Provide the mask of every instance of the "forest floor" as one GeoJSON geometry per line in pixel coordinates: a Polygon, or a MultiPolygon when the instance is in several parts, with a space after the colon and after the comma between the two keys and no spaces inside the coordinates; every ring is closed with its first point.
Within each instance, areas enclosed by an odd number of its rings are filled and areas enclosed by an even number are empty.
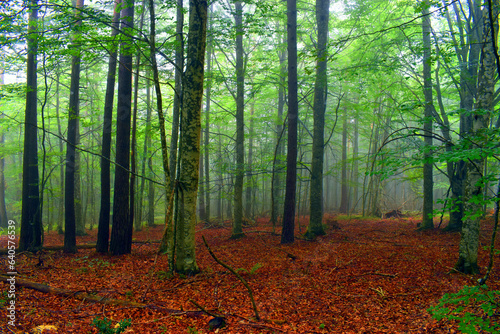
{"type": "MultiPolygon", "coordinates": [[[[297,239],[293,244],[281,245],[279,235],[274,234],[266,219],[260,219],[244,228],[246,237],[230,241],[230,222],[213,226],[202,224],[197,225],[197,261],[202,273],[191,277],[177,276],[167,279],[167,256],[156,256],[158,243],[134,243],[131,255],[117,256],[99,255],[92,249],[80,249],[77,254],[64,254],[60,251],[44,251],[42,255],[25,253],[16,255],[17,277],[59,288],[74,291],[75,295],[62,296],[20,287],[16,288],[16,327],[7,328],[5,292],[7,284],[2,287],[0,322],[0,333],[30,333],[36,326],[51,325],[57,327],[57,333],[98,333],[92,323],[95,317],[106,317],[116,323],[125,319],[132,319],[128,333],[209,333],[208,322],[212,317],[203,313],[190,299],[207,310],[226,316],[226,327],[215,330],[219,333],[455,333],[458,327],[456,323],[434,320],[426,310],[446,293],[459,291],[464,285],[474,285],[479,276],[461,275],[452,270],[458,256],[459,233],[445,233],[440,229],[424,232],[417,231],[418,218],[364,219],[343,219],[331,216],[326,218],[328,234],[312,242],[301,239],[306,220],[301,221],[302,231],[296,230],[297,239]],[[261,320],[256,320],[247,289],[234,275],[214,261],[202,241],[202,235],[219,259],[238,271],[251,287],[261,320]],[[106,304],[74,298],[82,292],[103,297],[141,303],[147,306],[106,304]]],[[[155,226],[134,234],[134,241],[160,240],[164,226],[155,226]]],[[[493,222],[488,218],[482,225],[481,246],[489,245],[493,222]]],[[[499,255],[488,284],[491,288],[500,289],[499,255]]],[[[52,232],[45,235],[45,245],[63,245],[63,236],[52,232]]],[[[76,238],[78,244],[94,243],[97,235],[94,229],[86,236],[76,238]]],[[[480,264],[483,274],[488,261],[488,253],[480,246],[480,264]]],[[[4,254],[0,259],[3,274],[8,271],[4,254]]],[[[4,237],[0,242],[1,250],[7,248],[4,237]]]]}

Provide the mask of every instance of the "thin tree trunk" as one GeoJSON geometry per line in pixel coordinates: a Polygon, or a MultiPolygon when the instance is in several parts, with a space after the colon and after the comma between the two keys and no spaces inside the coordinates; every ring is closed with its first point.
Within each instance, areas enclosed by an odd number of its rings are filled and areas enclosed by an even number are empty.
{"type": "Polygon", "coordinates": [[[347,119],[346,110],[344,110],[344,115],[342,137],[342,150],[341,173],[341,200],[339,212],[343,213],[348,213],[348,195],[347,164],[347,132],[348,124],[347,119]]]}
{"type": "Polygon", "coordinates": [[[252,175],[253,153],[253,146],[254,126],[254,122],[253,118],[254,114],[254,102],[252,101],[250,112],[249,127],[249,131],[248,135],[249,139],[248,144],[248,151],[247,172],[246,170],[247,177],[246,200],[246,218],[253,218],[252,207],[254,187],[254,181],[252,175]]]}
{"type": "Polygon", "coordinates": [[[282,244],[294,242],[295,211],[296,199],[296,188],[297,170],[296,166],[297,160],[297,143],[298,107],[297,84],[297,11],[296,0],[287,0],[287,21],[288,35],[287,39],[288,49],[288,114],[287,167],[286,184],[283,223],[281,239],[282,244]]]}
{"type": "MultiPolygon", "coordinates": [[[[151,92],[150,81],[146,79],[146,109],[147,107],[146,116],[146,125],[144,142],[143,151],[141,173],[144,177],[146,174],[146,165],[148,160],[148,156],[149,148],[151,144],[151,92]]],[[[142,208],[144,200],[145,178],[141,178],[141,182],[139,194],[137,216],[137,220],[142,224],[143,211],[142,208]]],[[[147,71],[146,77],[149,78],[149,71],[147,71]]]]}
{"type": "MultiPolygon", "coordinates": [[[[136,181],[137,159],[137,123],[138,101],[139,81],[141,52],[137,52],[136,57],[134,79],[133,104],[132,127],[131,150],[131,164],[130,187],[130,202],[129,206],[130,212],[130,217],[129,217],[131,224],[133,224],[136,231],[141,231],[141,221],[136,219],[135,214],[135,191],[136,181]]],[[[139,26],[139,31],[142,31],[144,23],[144,16],[145,11],[142,11],[139,26]]],[[[142,8],[145,8],[145,4],[146,0],[143,0],[142,4],[142,8]]]]}
{"type": "MultiPolygon", "coordinates": [[[[109,58],[104,111],[103,120],[103,126],[100,181],[101,188],[100,207],[96,251],[100,253],[107,253],[109,245],[109,234],[111,189],[110,162],[111,154],[112,120],[114,93],[114,89],[116,77],[117,53],[117,47],[111,45],[111,50],[109,58]]],[[[115,0],[111,36],[113,40],[118,33],[120,17],[120,12],[119,8],[121,4],[121,0],[115,0]]]]}
{"type": "MultiPolygon", "coordinates": [[[[80,174],[76,173],[78,166],[78,162],[76,148],[78,141],[79,104],[80,63],[81,59],[79,54],[72,56],[71,84],[70,87],[70,98],[69,103],[67,139],[66,158],[65,185],[65,224],[64,247],[64,252],[69,253],[76,253],[76,220],[75,191],[80,190],[75,188],[75,178],[80,174]]],[[[83,0],[77,0],[75,16],[77,19],[77,25],[81,24],[80,14],[78,9],[83,7],[83,0]]],[[[73,36],[74,48],[78,51],[79,47],[77,39],[79,38],[77,32],[73,36]]]]}
{"type": "Polygon", "coordinates": [[[237,87],[236,98],[236,171],[234,187],[234,218],[231,238],[239,238],[243,236],[242,224],[243,216],[243,192],[244,170],[244,103],[244,78],[245,74],[243,56],[243,33],[244,35],[243,22],[242,3],[238,0],[235,4],[235,12],[234,16],[235,20],[236,36],[236,83],[237,87]]]}
{"type": "Polygon", "coordinates": [[[433,93],[431,71],[431,42],[430,38],[431,28],[431,24],[429,14],[428,3],[424,0],[422,15],[423,45],[423,71],[425,104],[424,109],[424,154],[423,177],[423,213],[421,229],[430,229],[434,228],[433,219],[433,174],[432,151],[431,153],[432,144],[433,116],[436,112],[433,102],[433,93]]]}
{"type": "Polygon", "coordinates": [[[183,0],[177,0],[176,23],[176,39],[175,62],[175,91],[173,107],[173,111],[172,128],[170,148],[170,178],[173,187],[174,180],[176,179],[177,153],[178,148],[179,124],[180,115],[182,107],[182,84],[183,80],[182,75],[184,68],[184,40],[183,35],[184,15],[183,0]]]}
{"type": "Polygon", "coordinates": [[[210,122],[210,113],[211,93],[212,87],[211,78],[212,74],[211,71],[211,67],[213,43],[213,11],[212,6],[210,6],[208,15],[210,36],[207,43],[207,62],[206,69],[208,76],[206,79],[206,86],[205,95],[206,99],[205,112],[205,128],[204,141],[205,156],[204,154],[205,161],[204,165],[205,169],[205,206],[206,214],[205,218],[208,223],[211,217],[210,188],[210,173],[209,144],[210,122]]]}
{"type": "MultiPolygon", "coordinates": [[[[273,232],[274,232],[278,219],[279,206],[283,202],[280,200],[282,197],[282,174],[283,162],[281,157],[284,155],[284,145],[281,139],[283,132],[283,114],[285,102],[285,96],[284,92],[286,77],[285,73],[286,71],[285,65],[286,53],[283,49],[282,51],[278,51],[279,65],[280,72],[279,72],[278,95],[278,103],[276,125],[276,130],[275,155],[273,163],[272,199],[271,206],[271,220],[273,227],[273,232]]],[[[282,36],[279,23],[277,24],[278,37],[280,48],[284,42],[282,36]]]]}

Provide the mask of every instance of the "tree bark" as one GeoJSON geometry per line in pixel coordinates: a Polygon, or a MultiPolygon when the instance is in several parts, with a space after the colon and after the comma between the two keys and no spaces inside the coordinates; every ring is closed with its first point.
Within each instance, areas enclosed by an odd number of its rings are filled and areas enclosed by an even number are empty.
{"type": "MultiPolygon", "coordinates": [[[[110,212],[111,207],[110,202],[111,194],[110,185],[111,181],[110,172],[111,145],[112,131],[112,117],[113,111],[114,89],[116,77],[117,53],[117,47],[111,46],[108,64],[108,69],[104,109],[103,122],[101,170],[100,174],[101,180],[101,186],[100,209],[96,250],[100,253],[107,253],[109,245],[109,234],[110,212]]],[[[122,0],[115,0],[111,35],[112,39],[118,34],[120,15],[119,7],[122,0]]]]}
{"type": "Polygon", "coordinates": [[[316,0],[316,18],[318,31],[316,76],[314,91],[313,109],[314,117],[312,157],[312,164],[310,192],[310,221],[306,235],[310,238],[325,234],[322,222],[323,218],[323,177],[324,155],[324,136],[327,84],[328,33],[329,11],[330,0],[316,0]]]}
{"type": "MultiPolygon", "coordinates": [[[[65,185],[65,217],[64,252],[69,253],[76,253],[76,218],[75,195],[75,177],[79,175],[77,172],[78,166],[76,147],[78,143],[79,102],[80,63],[81,61],[80,53],[72,56],[71,82],[70,87],[70,96],[69,103],[66,158],[65,185]]],[[[83,0],[77,0],[75,14],[77,21],[76,26],[81,24],[80,14],[78,9],[83,8],[83,0]]],[[[74,49],[78,51],[79,47],[78,42],[79,35],[76,31],[73,36],[74,49]]]]}
{"type": "Polygon", "coordinates": [[[463,220],[461,238],[459,246],[459,258],[455,267],[458,271],[469,274],[475,274],[480,271],[477,263],[479,243],[480,221],[482,214],[483,193],[485,156],[482,150],[488,143],[488,131],[491,113],[494,107],[493,103],[497,70],[495,51],[497,47],[497,16],[499,9],[499,0],[487,1],[483,11],[483,40],[478,78],[478,89],[475,109],[472,114],[472,123],[469,139],[470,157],[466,163],[466,179],[464,191],[464,210],[466,214],[463,220]]]}
{"type": "Polygon", "coordinates": [[[243,36],[244,32],[243,25],[243,10],[241,1],[235,2],[235,12],[234,16],[235,20],[236,36],[236,83],[237,87],[236,98],[236,171],[234,187],[234,217],[232,231],[232,238],[238,238],[243,236],[242,224],[243,216],[243,192],[244,170],[244,78],[245,74],[243,60],[243,36]]]}
{"type": "Polygon", "coordinates": [[[38,4],[37,0],[30,0],[29,5],[30,9],[27,41],[28,45],[27,62],[27,82],[26,105],[24,135],[22,190],[22,208],[20,242],[19,246],[21,250],[36,250],[42,246],[42,228],[39,186],[38,158],[37,153],[38,148],[37,143],[37,59],[38,47],[36,34],[38,21],[38,4]]]}
{"type": "Polygon", "coordinates": [[[347,132],[348,124],[347,119],[346,110],[344,110],[344,115],[342,137],[342,149],[341,172],[341,199],[339,211],[344,214],[348,212],[348,190],[347,185],[348,187],[347,172],[347,132]]]}
{"type": "Polygon", "coordinates": [[[206,221],[209,222],[211,217],[210,188],[210,166],[209,149],[210,117],[211,95],[212,86],[211,81],[211,67],[213,43],[213,31],[212,27],[213,17],[213,10],[211,5],[210,7],[208,17],[209,22],[210,26],[209,25],[210,37],[207,43],[207,53],[206,69],[208,76],[206,79],[206,86],[205,95],[206,99],[205,108],[205,127],[204,142],[205,156],[204,154],[205,161],[204,165],[205,171],[205,201],[206,221]]]}
{"type": "Polygon", "coordinates": [[[175,90],[173,106],[172,127],[170,150],[170,159],[169,163],[170,167],[170,178],[172,187],[176,178],[177,156],[179,133],[179,126],[180,114],[182,107],[182,94],[184,61],[184,40],[183,35],[184,15],[183,0],[177,0],[176,21],[176,38],[175,61],[175,90]]]}
{"type": "MultiPolygon", "coordinates": [[[[283,128],[283,114],[285,103],[285,95],[284,90],[286,82],[286,69],[285,65],[286,55],[286,50],[278,50],[279,66],[278,101],[276,128],[275,155],[273,165],[273,179],[271,193],[272,191],[271,216],[271,220],[273,227],[273,232],[275,228],[278,220],[278,213],[280,209],[280,204],[282,204],[282,173],[283,175],[282,169],[284,168],[282,158],[284,154],[284,145],[282,140],[283,128]]],[[[283,47],[284,42],[279,23],[277,25],[278,39],[280,48],[283,47]]]]}
{"type": "Polygon", "coordinates": [[[189,25],[186,68],[183,93],[181,120],[182,121],[180,149],[182,153],[181,158],[182,200],[179,209],[175,212],[179,215],[178,226],[179,233],[175,271],[186,274],[195,274],[200,271],[196,262],[195,249],[196,204],[198,187],[200,150],[201,118],[206,40],[207,12],[207,2],[202,0],[189,0],[189,25]]]}
{"type": "MultiPolygon", "coordinates": [[[[130,186],[129,178],[130,156],[130,144],[132,83],[132,66],[133,43],[130,37],[124,35],[120,50],[118,81],[117,121],[116,138],[116,166],[115,171],[112,227],[110,245],[110,252],[114,255],[120,255],[130,253],[131,249],[133,228],[130,218],[129,197],[130,186]]],[[[121,31],[126,32],[128,36],[133,35],[134,0],[124,0],[121,12],[121,31]]]]}
{"type": "Polygon", "coordinates": [[[433,219],[433,177],[432,146],[433,116],[436,112],[433,102],[433,93],[431,71],[431,43],[430,39],[431,25],[429,14],[428,1],[424,1],[422,14],[423,48],[423,74],[424,86],[423,88],[425,101],[424,106],[424,121],[423,125],[424,133],[424,153],[423,176],[423,211],[422,224],[420,228],[422,230],[434,228],[433,219]]]}
{"type": "Polygon", "coordinates": [[[287,167],[283,225],[281,237],[281,244],[292,243],[294,240],[295,216],[296,195],[297,163],[297,143],[298,107],[297,84],[297,11],[296,0],[287,0],[287,25],[288,35],[287,39],[288,49],[288,117],[287,160],[287,167]]]}

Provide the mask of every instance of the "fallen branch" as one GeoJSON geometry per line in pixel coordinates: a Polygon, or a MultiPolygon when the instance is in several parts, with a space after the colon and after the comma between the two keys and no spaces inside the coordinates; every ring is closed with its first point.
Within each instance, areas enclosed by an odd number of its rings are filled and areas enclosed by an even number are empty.
{"type": "MultiPolygon", "coordinates": [[[[70,297],[81,300],[86,300],[100,303],[110,305],[116,305],[140,308],[144,308],[149,305],[130,301],[108,298],[80,291],[73,291],[66,289],[57,288],[47,285],[31,281],[17,277],[15,277],[15,285],[39,291],[45,293],[49,293],[63,296],[70,297]]],[[[7,280],[13,278],[10,276],[0,275],[0,281],[10,284],[7,280]]]]}
{"type": "Polygon", "coordinates": [[[225,318],[225,316],[214,313],[207,310],[202,306],[193,300],[191,299],[189,299],[189,303],[190,302],[200,309],[202,311],[208,315],[213,316],[211,317],[216,317],[225,318]]]}
{"type": "MultiPolygon", "coordinates": [[[[61,296],[74,298],[79,300],[95,302],[107,305],[114,305],[137,308],[148,308],[164,312],[173,315],[198,315],[202,313],[199,311],[185,311],[165,308],[163,307],[151,304],[145,304],[136,302],[117,299],[103,297],[96,294],[91,294],[81,291],[73,291],[66,289],[52,287],[48,285],[35,282],[18,277],[15,277],[15,285],[26,288],[31,289],[45,293],[55,294],[61,296]]],[[[0,275],[0,281],[9,284],[11,282],[6,280],[13,278],[10,276],[0,275]]]]}
{"type": "Polygon", "coordinates": [[[398,275],[396,274],[388,274],[376,272],[368,272],[370,273],[366,273],[358,275],[356,276],[362,276],[373,275],[377,275],[387,277],[395,278],[398,275]]]}
{"type": "Polygon", "coordinates": [[[219,264],[228,270],[236,276],[244,285],[247,289],[250,297],[255,316],[257,320],[260,320],[260,318],[255,302],[253,295],[253,293],[250,287],[244,278],[236,271],[228,265],[219,260],[212,251],[208,245],[204,236],[202,236],[204,243],[213,259],[219,264]]]}

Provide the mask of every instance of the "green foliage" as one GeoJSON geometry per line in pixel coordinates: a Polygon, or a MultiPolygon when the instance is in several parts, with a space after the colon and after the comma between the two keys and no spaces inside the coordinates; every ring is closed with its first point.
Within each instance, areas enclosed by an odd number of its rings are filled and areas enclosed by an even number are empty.
{"type": "Polygon", "coordinates": [[[97,317],[93,319],[92,325],[98,329],[98,333],[101,334],[119,334],[124,332],[126,328],[130,326],[131,324],[131,319],[125,319],[119,322],[118,322],[117,326],[113,328],[111,320],[107,319],[106,317],[100,318],[101,317],[97,317]]]}
{"type": "Polygon", "coordinates": [[[262,267],[264,266],[260,263],[256,263],[249,271],[243,268],[239,268],[235,271],[238,271],[236,272],[243,271],[249,274],[250,275],[252,275],[256,273],[256,271],[262,267]]]}
{"type": "Polygon", "coordinates": [[[481,332],[496,333],[500,333],[500,325],[496,320],[500,314],[500,290],[488,290],[488,286],[484,285],[483,286],[465,287],[456,293],[446,294],[441,298],[438,304],[428,309],[428,311],[438,321],[442,319],[459,322],[459,330],[465,333],[476,333],[481,332]]]}
{"type": "Polygon", "coordinates": [[[86,263],[90,269],[94,267],[98,268],[114,266],[115,265],[111,263],[100,258],[89,259],[88,256],[84,256],[80,258],[73,259],[72,262],[75,262],[86,263]]]}
{"type": "Polygon", "coordinates": [[[8,296],[8,292],[6,291],[2,291],[2,293],[0,295],[0,307],[6,307],[8,303],[9,303],[12,298],[9,298],[8,296]]]}
{"type": "Polygon", "coordinates": [[[197,329],[195,328],[197,327],[192,326],[194,327],[188,327],[187,329],[189,334],[197,334],[199,333],[197,329]]]}

